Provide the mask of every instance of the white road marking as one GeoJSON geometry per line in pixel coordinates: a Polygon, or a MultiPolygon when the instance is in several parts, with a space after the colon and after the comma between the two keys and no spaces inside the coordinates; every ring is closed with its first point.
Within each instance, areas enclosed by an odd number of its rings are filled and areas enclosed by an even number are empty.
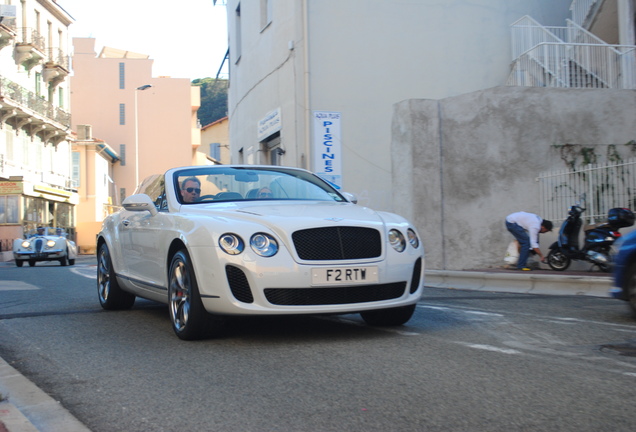
{"type": "Polygon", "coordinates": [[[21,281],[0,281],[0,291],[14,291],[35,290],[39,290],[40,288],[34,285],[29,284],[21,281]]]}
{"type": "Polygon", "coordinates": [[[73,268],[69,269],[74,273],[81,276],[91,279],[96,279],[97,277],[97,266],[95,265],[88,265],[86,266],[74,266],[73,268]]]}
{"type": "Polygon", "coordinates": [[[489,345],[481,344],[477,344],[458,342],[457,343],[471,348],[489,351],[507,354],[523,354],[522,352],[517,350],[511,349],[501,348],[489,345]]]}

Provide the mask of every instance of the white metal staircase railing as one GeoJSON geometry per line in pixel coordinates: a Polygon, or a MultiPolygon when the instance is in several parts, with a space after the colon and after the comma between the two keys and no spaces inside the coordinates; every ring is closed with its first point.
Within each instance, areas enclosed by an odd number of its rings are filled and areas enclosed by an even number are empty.
{"type": "Polygon", "coordinates": [[[580,26],[582,26],[588,16],[591,9],[600,0],[573,0],[570,7],[571,15],[574,22],[580,26]]]}
{"type": "Polygon", "coordinates": [[[541,25],[531,18],[527,16],[512,24],[512,32],[513,68],[506,85],[576,88],[611,88],[636,89],[636,46],[609,45],[571,20],[567,20],[567,27],[547,27],[541,25]]]}

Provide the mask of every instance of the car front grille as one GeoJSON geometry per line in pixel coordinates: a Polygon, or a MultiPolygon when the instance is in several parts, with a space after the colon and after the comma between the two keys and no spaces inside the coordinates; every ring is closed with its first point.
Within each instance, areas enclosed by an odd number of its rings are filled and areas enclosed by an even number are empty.
{"type": "Polygon", "coordinates": [[[376,229],[360,227],[341,226],[343,227],[325,227],[300,230],[293,233],[292,238],[299,257],[303,260],[317,261],[324,260],[339,260],[362,259],[380,257],[382,250],[382,244],[380,232],[376,229]]]}
{"type": "Polygon", "coordinates": [[[268,288],[264,290],[265,296],[269,302],[276,305],[291,306],[325,305],[348,304],[388,300],[401,297],[404,293],[406,286],[406,282],[397,282],[393,283],[372,285],[361,285],[342,287],[298,288],[268,288]]]}
{"type": "Polygon", "coordinates": [[[231,291],[234,297],[238,300],[244,303],[253,303],[254,299],[246,276],[241,269],[227,264],[226,269],[226,274],[231,291]]]}

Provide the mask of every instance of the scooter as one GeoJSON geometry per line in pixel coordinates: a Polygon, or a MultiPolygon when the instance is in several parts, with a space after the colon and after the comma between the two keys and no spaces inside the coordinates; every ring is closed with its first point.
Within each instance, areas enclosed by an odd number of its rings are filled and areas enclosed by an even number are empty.
{"type": "Polygon", "coordinates": [[[621,237],[620,228],[628,227],[634,225],[635,215],[630,209],[622,208],[613,208],[609,210],[607,220],[600,223],[585,227],[584,243],[582,248],[579,247],[579,235],[582,224],[581,214],[586,210],[580,202],[570,207],[568,217],[563,223],[560,228],[558,240],[550,246],[550,251],[547,257],[547,262],[552,269],[559,271],[565,271],[570,265],[572,260],[588,261],[604,272],[610,272],[612,268],[610,250],[615,241],[621,237]]]}

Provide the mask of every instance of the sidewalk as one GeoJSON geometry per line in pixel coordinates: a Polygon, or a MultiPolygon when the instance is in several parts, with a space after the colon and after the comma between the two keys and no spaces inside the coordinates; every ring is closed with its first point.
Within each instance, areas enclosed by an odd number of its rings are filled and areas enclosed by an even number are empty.
{"type": "MultiPolygon", "coordinates": [[[[548,270],[536,270],[525,272],[502,269],[463,270],[462,271],[430,270],[425,272],[425,283],[426,287],[482,291],[549,295],[580,295],[602,297],[609,297],[608,291],[612,285],[611,275],[606,273],[574,272],[556,272],[548,270]]],[[[0,358],[0,432],[84,432],[89,430],[69,413],[66,409],[0,358]]]]}

